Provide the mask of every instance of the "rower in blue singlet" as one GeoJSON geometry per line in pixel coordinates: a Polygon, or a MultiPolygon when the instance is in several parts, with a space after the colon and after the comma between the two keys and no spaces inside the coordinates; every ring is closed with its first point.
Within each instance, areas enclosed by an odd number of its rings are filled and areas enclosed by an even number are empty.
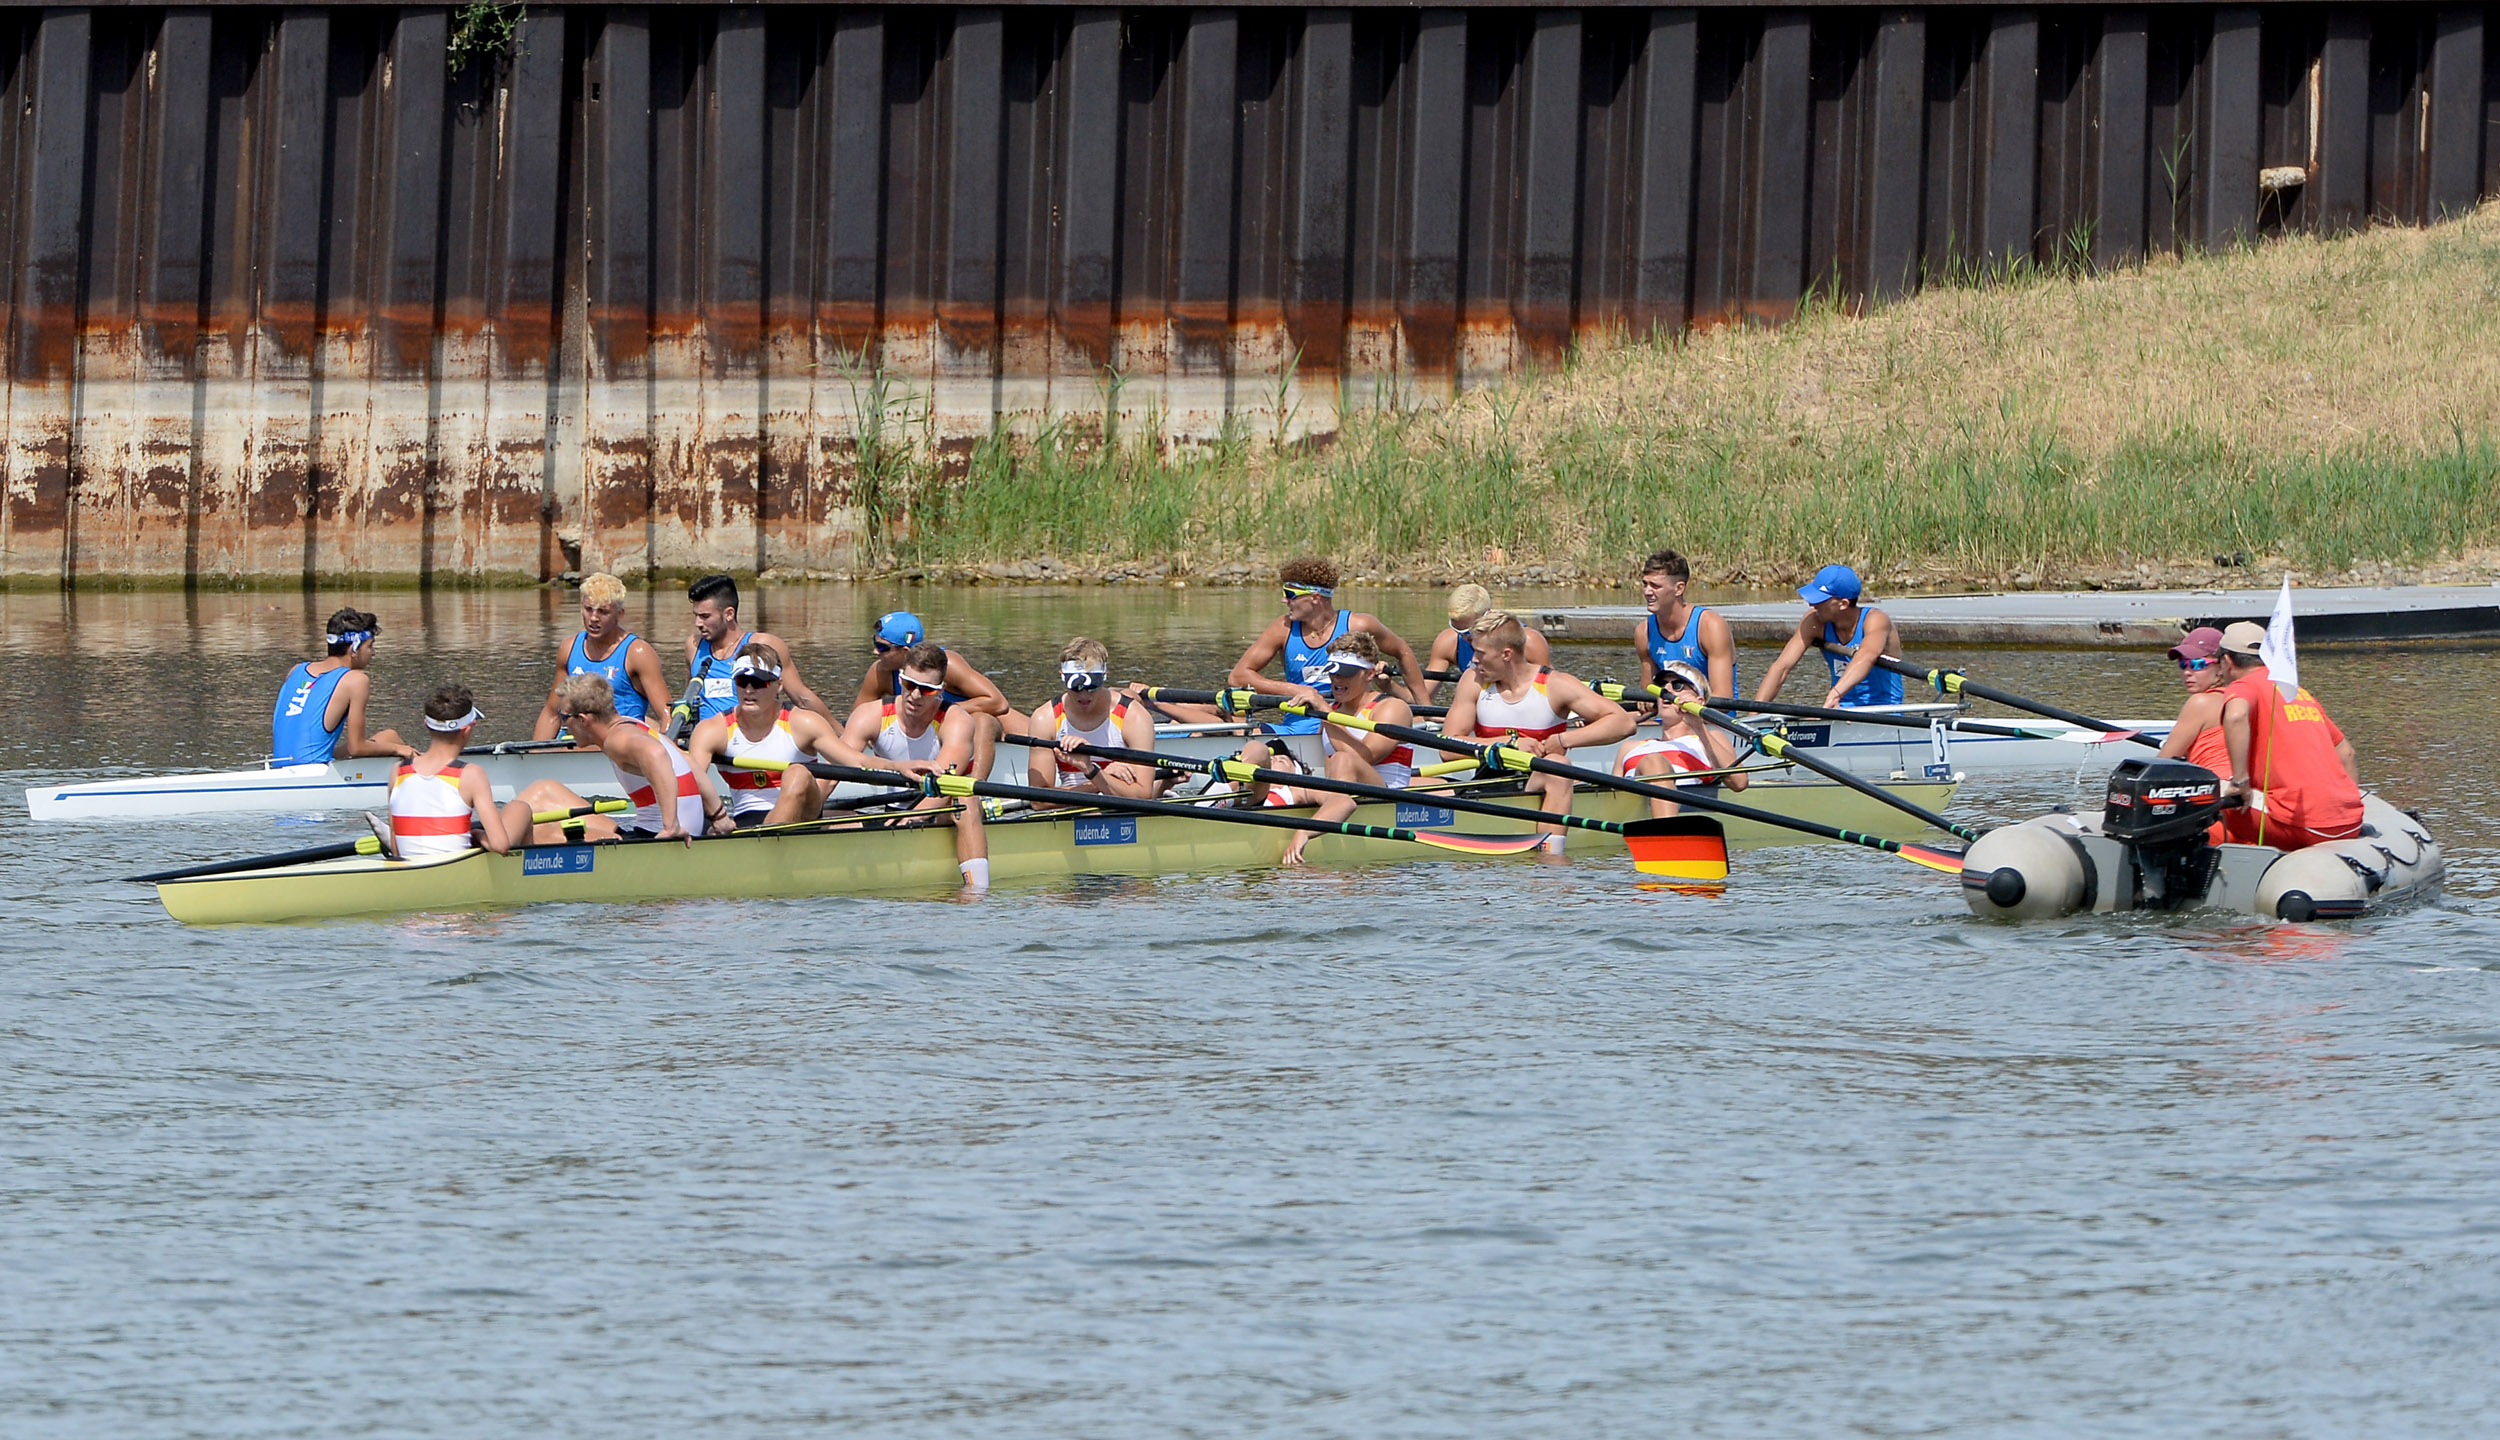
{"type": "MultiPolygon", "coordinates": [[[[1307,640],[1301,623],[1288,623],[1283,653],[1285,679],[1325,691],[1328,684],[1328,656],[1331,646],[1350,631],[1352,611],[1339,609],[1334,611],[1331,627],[1324,639],[1315,644],[1307,640]]],[[[1287,735],[1315,735],[1321,733],[1323,721],[1316,717],[1280,717],[1269,723],[1273,733],[1287,735]]]]}
{"type": "Polygon", "coordinates": [[[566,655],[564,670],[567,675],[596,674],[607,680],[613,692],[615,709],[619,720],[644,721],[650,713],[646,699],[627,676],[627,654],[639,637],[628,631],[603,660],[591,660],[586,649],[587,635],[578,632],[566,655]]]}
{"type": "MultiPolygon", "coordinates": [[[[1709,607],[1694,606],[1689,610],[1679,639],[1670,639],[1661,631],[1656,614],[1646,617],[1645,652],[1657,673],[1663,675],[1671,663],[1691,665],[1700,675],[1709,676],[1709,658],[1700,640],[1702,617],[1711,613],[1709,607]]],[[[1729,695],[1736,694],[1736,669],[1731,662],[1729,695]]]]}
{"type": "Polygon", "coordinates": [[[1862,588],[1858,575],[1847,565],[1827,565],[1798,593],[1808,606],[1778,657],[1765,674],[1754,699],[1776,700],[1785,681],[1808,648],[1846,645],[1853,653],[1848,658],[1824,648],[1832,684],[1822,703],[1828,706],[1899,706],[1904,696],[1899,673],[1876,666],[1876,658],[1897,653],[1894,628],[1887,614],[1860,604],[1862,588]]]}
{"type": "MultiPolygon", "coordinates": [[[[1836,704],[1845,707],[1878,706],[1900,706],[1904,699],[1902,677],[1896,672],[1879,668],[1870,671],[1856,684],[1840,695],[1836,704]]],[[[1876,613],[1862,607],[1854,607],[1855,611],[1853,630],[1844,640],[1829,621],[1822,625],[1822,636],[1827,644],[1844,643],[1853,651],[1864,642],[1868,615],[1876,613]]],[[[1833,685],[1838,687],[1848,663],[1842,655],[1826,648],[1825,654],[1833,685]]]]}
{"type": "Polygon", "coordinates": [[[699,644],[695,647],[696,657],[690,668],[689,684],[682,704],[690,724],[698,724],[712,716],[734,711],[737,701],[731,671],[734,657],[754,639],[756,632],[750,630],[741,634],[729,651],[729,658],[720,658],[710,646],[699,644]]]}
{"type": "Polygon", "coordinates": [[[405,759],[418,753],[388,729],[366,736],[363,711],[371,690],[365,667],[370,660],[377,623],[370,613],[344,608],[331,616],[325,628],[325,656],[298,664],[289,671],[272,710],[272,765],[325,764],[335,759],[397,755],[405,759]]]}

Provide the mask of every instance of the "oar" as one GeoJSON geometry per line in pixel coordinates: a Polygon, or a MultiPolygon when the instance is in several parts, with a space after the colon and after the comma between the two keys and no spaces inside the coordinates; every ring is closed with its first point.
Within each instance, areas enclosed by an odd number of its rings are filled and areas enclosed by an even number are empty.
{"type": "Polygon", "coordinates": [[[1981,834],[1826,761],[1814,757],[1785,738],[1748,725],[1712,707],[1694,700],[1676,703],[1680,709],[1747,740],[1757,750],[1776,759],[1787,759],[1967,842],[1976,842],[1981,834]]]}
{"type": "Polygon", "coordinates": [[[546,740],[510,741],[471,745],[460,750],[461,755],[499,755],[522,754],[548,750],[577,748],[576,742],[569,738],[554,738],[546,740]]]}
{"type": "MultiPolygon", "coordinates": [[[[357,839],[262,856],[201,865],[129,877],[129,882],[154,884],[197,878],[382,853],[379,836],[367,835],[357,839]]],[[[587,806],[533,813],[532,824],[554,824],[598,813],[619,813],[633,808],[630,801],[613,797],[587,806]]]]}
{"type": "MultiPolygon", "coordinates": [[[[1957,670],[1922,669],[1896,658],[1878,655],[1876,666],[1929,684],[1941,694],[1974,696],[2028,712],[2109,734],[2113,738],[2125,737],[2149,748],[2160,749],[2160,742],[2109,722],[2049,704],[2024,698],[1972,681],[1957,670]]],[[[1826,651],[1855,659],[1854,648],[1844,645],[1823,643],[1826,651]]]]}
{"type": "Polygon", "coordinates": [[[1018,799],[1038,804],[1074,805],[1147,815],[1161,815],[1360,838],[1405,841],[1455,853],[1476,856],[1517,855],[1536,847],[1543,838],[1540,834],[1514,835],[1420,832],[1402,828],[1362,825],[1109,795],[994,783],[956,775],[931,775],[924,783],[886,771],[869,770],[818,761],[804,763],[817,776],[861,784],[920,789],[924,794],[960,798],[972,796],[1018,799]]]}
{"type": "MultiPolygon", "coordinates": [[[[1231,758],[1204,759],[1080,743],[1073,752],[1118,762],[1200,773],[1237,783],[1267,783],[1342,794],[1384,802],[1423,804],[1511,820],[1532,820],[1625,837],[1641,872],[1694,880],[1723,880],[1728,872],[1724,827],[1703,816],[1679,816],[1633,822],[1614,822],[1499,804],[1433,791],[1420,792],[1262,768],[1231,758]]],[[[1036,737],[1006,737],[1009,743],[1056,748],[1052,741],[1036,737]]],[[[1444,771],[1476,768],[1473,762],[1463,761],[1430,768],[1444,771]]]]}
{"type": "MultiPolygon", "coordinates": [[[[1938,722],[1950,731],[2023,739],[2054,740],[2066,738],[2073,732],[2051,732],[1954,717],[1924,718],[1873,711],[1846,710],[1781,702],[1712,696],[1705,703],[1730,713],[1753,713],[1789,718],[1861,723],[1878,726],[1925,731],[1938,722]]],[[[1604,697],[1615,701],[1654,702],[1662,693],[1658,685],[1636,685],[1607,680],[1593,686],[1604,697]]]]}
{"type": "MultiPolygon", "coordinates": [[[[1280,708],[1289,704],[1289,698],[1239,687],[1216,690],[1201,690],[1154,686],[1139,686],[1138,695],[1149,700],[1185,704],[1213,705],[1224,715],[1246,714],[1254,710],[1280,708]]],[[[1447,706],[1417,705],[1411,707],[1412,713],[1421,718],[1437,718],[1447,713],[1447,706]]]]}
{"type": "Polygon", "coordinates": [[[1448,752],[1475,755],[1488,771],[1538,772],[1674,803],[1685,807],[1883,851],[1931,869],[1957,875],[1961,872],[1960,853],[1938,848],[1905,843],[1755,809],[1678,788],[1667,788],[1551,760],[1514,747],[1465,740],[1357,716],[1332,713],[1326,717],[1332,724],[1369,731],[1448,752]]]}

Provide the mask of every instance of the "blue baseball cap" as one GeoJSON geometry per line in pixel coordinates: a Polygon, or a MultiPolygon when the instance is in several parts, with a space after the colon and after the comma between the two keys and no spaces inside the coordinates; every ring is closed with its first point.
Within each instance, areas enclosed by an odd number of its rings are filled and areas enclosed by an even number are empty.
{"type": "Polygon", "coordinates": [[[925,627],[918,616],[910,612],[896,611],[879,616],[874,637],[878,643],[896,647],[907,647],[919,644],[926,636],[925,627]]]}
{"type": "Polygon", "coordinates": [[[1862,592],[1861,580],[1853,569],[1845,564],[1832,564],[1822,568],[1806,586],[1800,587],[1798,595],[1810,605],[1818,605],[1832,599],[1857,600],[1862,592]]]}

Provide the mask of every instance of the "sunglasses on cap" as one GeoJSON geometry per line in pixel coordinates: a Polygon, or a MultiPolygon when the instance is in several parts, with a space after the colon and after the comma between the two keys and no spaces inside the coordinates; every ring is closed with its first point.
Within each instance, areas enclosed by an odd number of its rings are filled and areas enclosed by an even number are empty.
{"type": "Polygon", "coordinates": [[[904,691],[915,694],[928,695],[940,695],[944,690],[943,682],[935,683],[920,682],[907,676],[898,676],[897,681],[904,691]]]}
{"type": "Polygon", "coordinates": [[[2183,658],[2176,661],[2182,672],[2200,672],[2214,666],[2218,661],[2218,657],[2205,657],[2203,658],[2183,658]]]}

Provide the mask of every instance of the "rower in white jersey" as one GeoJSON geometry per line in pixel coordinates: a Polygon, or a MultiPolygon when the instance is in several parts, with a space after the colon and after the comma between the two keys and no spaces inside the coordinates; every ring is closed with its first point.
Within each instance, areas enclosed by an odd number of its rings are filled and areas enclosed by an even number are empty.
{"type": "MultiPolygon", "coordinates": [[[[1389,724],[1411,726],[1415,720],[1407,701],[1386,692],[1387,680],[1382,649],[1372,635],[1356,632],[1338,638],[1326,656],[1329,710],[1389,724]]],[[[1415,761],[1412,745],[1364,730],[1324,722],[1320,737],[1329,778],[1403,790],[1412,781],[1415,761]]],[[[1349,819],[1360,802],[1358,797],[1338,793],[1312,791],[1318,802],[1313,819],[1336,821],[1349,819]]],[[[1300,865],[1313,834],[1297,830],[1281,856],[1285,865],[1300,865]]],[[[1253,785],[1254,795],[1266,787],[1253,785]]]]}
{"type": "MultiPolygon", "coordinates": [[[[1655,682],[1664,693],[1660,735],[1628,742],[1619,750],[1615,761],[1621,775],[1698,789],[1705,798],[1715,796],[1720,784],[1739,791],[1747,787],[1748,779],[1742,772],[1718,778],[1680,778],[1731,769],[1741,758],[1724,731],[1701,722],[1687,712],[1672,708],[1679,702],[1705,700],[1707,680],[1697,666],[1671,659],[1658,672],[1655,682]]],[[[1681,807],[1671,801],[1651,798],[1648,805],[1655,819],[1678,814],[1681,807]]]]}
{"type": "Polygon", "coordinates": [[[814,711],[792,707],[784,698],[785,673],[776,647],[759,639],[742,647],[728,666],[736,700],[734,710],[701,720],[690,738],[687,761],[696,770],[716,769],[730,812],[720,829],[815,819],[821,814],[827,789],[804,765],[810,757],[854,765],[860,759],[825,718],[814,711]],[[738,766],[740,759],[776,762],[781,768],[767,769],[738,766]]]}
{"type": "Polygon", "coordinates": [[[1154,722],[1143,704],[1110,689],[1108,649],[1101,641],[1079,636],[1063,646],[1060,662],[1063,695],[1036,709],[1030,716],[1030,736],[1057,742],[1058,749],[1037,745],[1029,750],[1028,773],[1031,786],[1140,798],[1153,798],[1159,789],[1156,770],[1136,764],[1104,761],[1070,752],[1070,747],[1081,744],[1149,751],[1155,747],[1154,722]]]}
{"type": "MultiPolygon", "coordinates": [[[[922,640],[907,649],[893,672],[895,693],[863,703],[853,709],[841,740],[860,755],[863,768],[892,770],[918,779],[934,774],[977,774],[974,751],[985,717],[965,705],[947,705],[948,651],[922,640]]],[[[959,804],[941,796],[924,796],[913,808],[941,813],[930,818],[954,825],[959,868],[967,893],[987,890],[989,870],[980,804],[976,799],[959,804]]]]}
{"type": "MultiPolygon", "coordinates": [[[[497,810],[484,769],[466,763],[460,756],[482,716],[468,687],[454,683],[437,687],[424,709],[424,723],[431,739],[428,749],[398,765],[388,788],[388,821],[392,852],[404,860],[467,852],[473,845],[472,831],[495,854],[510,853],[506,816],[497,810]]],[[[526,811],[517,818],[524,832],[531,823],[526,811]]]]}
{"type": "MultiPolygon", "coordinates": [[[[1444,720],[1445,734],[1497,741],[1546,758],[1567,760],[1571,747],[1613,745],[1634,733],[1634,716],[1569,674],[1527,659],[1524,628],[1515,617],[1499,609],[1486,612],[1472,632],[1476,664],[1460,682],[1444,720]]],[[[1546,813],[1567,813],[1572,803],[1572,781],[1556,776],[1532,773],[1524,782],[1546,813]]],[[[1559,854],[1563,844],[1561,827],[1546,826],[1548,852],[1559,854]]]]}
{"type": "MultiPolygon", "coordinates": [[[[619,783],[635,807],[629,825],[620,826],[600,815],[583,821],[585,838],[671,839],[689,842],[712,821],[725,820],[728,812],[707,770],[694,770],[685,753],[665,741],[650,719],[624,720],[617,715],[613,693],[601,675],[569,675],[556,686],[557,717],[577,740],[604,752],[619,783]]],[[[517,798],[530,812],[579,809],[590,803],[556,780],[541,780],[525,788],[517,798]]],[[[562,843],[561,827],[550,824],[534,827],[531,843],[562,843]]]]}

